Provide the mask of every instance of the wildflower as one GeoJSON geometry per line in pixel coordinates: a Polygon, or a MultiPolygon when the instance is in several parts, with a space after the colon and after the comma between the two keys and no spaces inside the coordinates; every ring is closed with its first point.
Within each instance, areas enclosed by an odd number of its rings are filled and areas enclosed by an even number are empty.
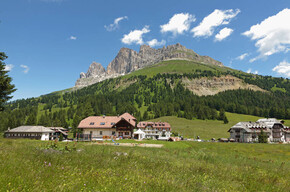
{"type": "Polygon", "coordinates": [[[144,183],[146,183],[145,180],[144,183]]]}
{"type": "Polygon", "coordinates": [[[64,169],[64,167],[61,168],[64,169]]]}
{"type": "Polygon", "coordinates": [[[86,186],[86,184],[83,185],[86,186]]]}
{"type": "Polygon", "coordinates": [[[127,180],[127,178],[124,179],[127,180]]]}
{"type": "Polygon", "coordinates": [[[51,166],[51,163],[49,162],[48,166],[51,166]]]}

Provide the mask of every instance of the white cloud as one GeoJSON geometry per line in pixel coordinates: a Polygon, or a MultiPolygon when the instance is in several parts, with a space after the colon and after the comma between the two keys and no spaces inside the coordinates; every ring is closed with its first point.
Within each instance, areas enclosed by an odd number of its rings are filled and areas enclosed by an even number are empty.
{"type": "Polygon", "coordinates": [[[165,40],[161,40],[159,43],[157,39],[152,39],[151,41],[147,41],[148,45],[152,47],[158,46],[162,46],[166,44],[166,41],[165,40]]]}
{"type": "Polygon", "coordinates": [[[4,71],[11,71],[14,67],[14,65],[10,64],[6,64],[8,65],[5,65],[4,71]]]}
{"type": "Polygon", "coordinates": [[[70,36],[70,38],[68,39],[72,40],[76,40],[78,38],[75,36],[70,36]]]}
{"type": "Polygon", "coordinates": [[[258,70],[252,71],[252,69],[250,67],[247,71],[247,73],[249,73],[258,74],[258,70]]]}
{"type": "Polygon", "coordinates": [[[276,66],[271,70],[274,71],[282,75],[284,75],[288,77],[290,77],[290,63],[289,63],[285,60],[281,62],[280,61],[279,65],[276,66]]]}
{"type": "Polygon", "coordinates": [[[232,18],[234,18],[240,11],[239,9],[233,10],[234,9],[223,10],[215,9],[212,13],[205,17],[200,24],[192,29],[191,32],[193,32],[193,36],[195,37],[199,37],[203,36],[208,37],[212,35],[214,31],[217,26],[229,24],[232,18]]]}
{"type": "Polygon", "coordinates": [[[290,9],[284,9],[277,14],[273,16],[266,18],[265,20],[258,24],[251,26],[250,30],[247,31],[242,34],[244,35],[251,38],[251,40],[256,40],[256,44],[255,45],[260,53],[260,54],[255,60],[271,55],[278,52],[286,52],[289,50],[290,44],[290,26],[289,22],[290,18],[290,9]]]}
{"type": "Polygon", "coordinates": [[[173,34],[174,35],[181,34],[184,32],[189,30],[190,26],[190,24],[196,20],[194,16],[188,13],[181,13],[177,14],[174,14],[170,19],[168,23],[163,25],[160,25],[161,31],[163,33],[168,32],[172,32],[173,34]]]}
{"type": "Polygon", "coordinates": [[[122,16],[124,17],[119,17],[114,20],[114,23],[107,26],[107,25],[104,26],[107,31],[111,31],[116,30],[119,26],[119,22],[125,19],[129,19],[128,18],[127,16],[122,16]]]}
{"type": "Polygon", "coordinates": [[[226,28],[224,28],[221,30],[220,31],[217,35],[216,33],[215,40],[216,41],[221,41],[231,35],[233,31],[233,29],[225,27],[226,28]]]}
{"type": "Polygon", "coordinates": [[[149,27],[150,26],[145,26],[142,30],[138,30],[130,31],[130,33],[129,34],[125,34],[121,40],[124,44],[128,44],[129,45],[133,43],[140,44],[140,45],[144,43],[143,40],[143,34],[149,33],[150,32],[149,27]]]}
{"type": "Polygon", "coordinates": [[[245,53],[241,55],[236,58],[238,60],[243,60],[248,56],[250,55],[247,53],[245,53]]]}
{"type": "Polygon", "coordinates": [[[22,66],[23,70],[24,68],[23,73],[27,74],[25,73],[28,73],[29,69],[30,68],[26,65],[20,65],[21,68],[22,66]]]}

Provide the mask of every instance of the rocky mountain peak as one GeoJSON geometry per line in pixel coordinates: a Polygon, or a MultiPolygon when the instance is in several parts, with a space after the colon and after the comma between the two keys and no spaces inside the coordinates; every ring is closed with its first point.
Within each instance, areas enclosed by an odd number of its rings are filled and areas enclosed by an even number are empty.
{"type": "Polygon", "coordinates": [[[121,48],[118,53],[116,57],[110,62],[106,71],[100,63],[93,62],[90,66],[88,72],[80,74],[80,79],[78,79],[76,83],[76,87],[88,86],[88,85],[110,78],[115,77],[132,72],[133,71],[167,60],[180,59],[190,60],[206,64],[216,65],[219,66],[224,66],[221,62],[215,60],[210,57],[206,56],[201,56],[196,53],[192,50],[187,48],[179,43],[165,47],[158,49],[151,48],[149,45],[141,45],[138,52],[128,48],[121,48]]]}

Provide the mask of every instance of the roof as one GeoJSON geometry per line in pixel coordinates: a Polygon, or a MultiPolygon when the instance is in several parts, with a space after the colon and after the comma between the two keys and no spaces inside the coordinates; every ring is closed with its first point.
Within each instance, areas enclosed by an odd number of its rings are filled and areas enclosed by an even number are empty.
{"type": "Polygon", "coordinates": [[[123,117],[125,119],[129,119],[136,120],[136,118],[132,115],[127,112],[123,114],[119,117],[123,117]]]}
{"type": "Polygon", "coordinates": [[[65,128],[61,127],[46,127],[48,128],[54,131],[54,132],[58,132],[62,133],[62,134],[67,136],[69,134],[67,133],[63,130],[67,130],[65,128]]]}
{"type": "Polygon", "coordinates": [[[135,124],[136,118],[129,114],[129,113],[125,113],[120,116],[91,116],[84,119],[80,122],[78,128],[113,128],[115,124],[122,120],[126,120],[128,122],[133,126],[135,126],[135,124]]]}
{"type": "Polygon", "coordinates": [[[151,122],[141,121],[143,122],[139,122],[137,125],[138,128],[145,128],[147,126],[152,126],[154,128],[171,128],[170,124],[166,122],[151,122]]]}
{"type": "Polygon", "coordinates": [[[54,131],[50,129],[43,126],[21,126],[17,127],[7,131],[5,132],[18,133],[24,133],[22,132],[31,133],[53,133],[54,131]]]}
{"type": "Polygon", "coordinates": [[[137,131],[132,134],[145,134],[145,132],[144,132],[140,129],[137,130],[137,131]]]}

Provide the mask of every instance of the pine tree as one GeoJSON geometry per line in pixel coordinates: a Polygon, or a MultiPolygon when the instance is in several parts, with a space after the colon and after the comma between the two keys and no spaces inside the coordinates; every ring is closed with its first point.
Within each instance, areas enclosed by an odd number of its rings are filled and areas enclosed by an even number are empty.
{"type": "Polygon", "coordinates": [[[3,106],[8,100],[12,98],[13,97],[9,94],[13,93],[16,90],[14,85],[11,84],[12,78],[7,75],[8,71],[5,70],[5,64],[3,61],[8,58],[7,57],[4,52],[0,52],[0,86],[1,84],[0,93],[0,111],[3,111],[3,106]]]}

